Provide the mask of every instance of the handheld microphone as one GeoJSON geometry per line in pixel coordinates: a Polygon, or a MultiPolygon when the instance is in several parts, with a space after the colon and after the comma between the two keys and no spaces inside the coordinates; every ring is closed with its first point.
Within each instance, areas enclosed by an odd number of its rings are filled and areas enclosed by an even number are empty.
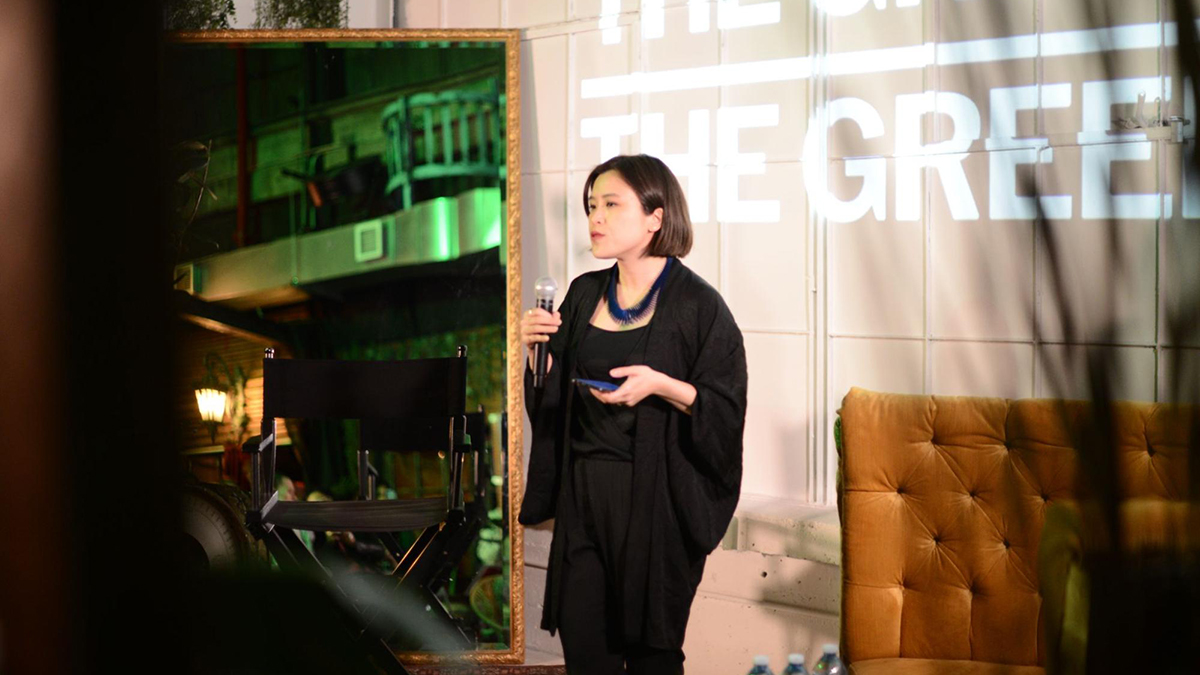
{"type": "MultiPolygon", "coordinates": [[[[554,308],[554,300],[557,289],[557,284],[553,278],[546,276],[538,279],[535,285],[535,291],[536,307],[553,314],[554,308]]],[[[544,386],[547,367],[548,344],[544,342],[534,344],[534,376],[533,383],[535,389],[540,389],[544,386]]]]}

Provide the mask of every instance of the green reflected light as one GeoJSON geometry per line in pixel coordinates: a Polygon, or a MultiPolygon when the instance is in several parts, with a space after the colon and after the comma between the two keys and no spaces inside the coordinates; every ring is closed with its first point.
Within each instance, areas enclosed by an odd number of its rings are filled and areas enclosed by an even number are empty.
{"type": "Polygon", "coordinates": [[[502,242],[503,223],[502,223],[498,212],[497,212],[484,238],[484,248],[489,248],[499,246],[502,242]]]}
{"type": "Polygon", "coordinates": [[[434,255],[435,259],[444,261],[456,257],[457,252],[453,250],[453,240],[458,237],[451,236],[457,232],[457,219],[450,217],[450,200],[443,198],[438,198],[434,204],[435,215],[431,225],[434,229],[434,255]],[[454,228],[455,232],[453,234],[450,228],[454,228]]]}

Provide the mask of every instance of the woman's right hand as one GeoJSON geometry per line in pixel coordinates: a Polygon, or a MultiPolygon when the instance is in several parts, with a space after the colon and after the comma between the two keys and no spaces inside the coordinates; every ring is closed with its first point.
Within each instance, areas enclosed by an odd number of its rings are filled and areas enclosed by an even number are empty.
{"type": "MultiPolygon", "coordinates": [[[[557,310],[552,314],[541,308],[532,308],[525,311],[520,324],[521,330],[521,341],[526,347],[531,361],[533,357],[534,346],[538,343],[548,342],[550,334],[556,333],[561,325],[561,314],[557,310]]],[[[552,357],[547,353],[547,372],[550,368],[552,363],[552,357]]]]}

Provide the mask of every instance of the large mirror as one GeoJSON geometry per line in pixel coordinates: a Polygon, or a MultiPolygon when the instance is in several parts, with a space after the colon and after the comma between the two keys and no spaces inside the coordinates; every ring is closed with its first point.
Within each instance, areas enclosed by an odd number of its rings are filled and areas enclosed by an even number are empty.
{"type": "MultiPolygon", "coordinates": [[[[245,444],[256,432],[262,412],[264,348],[273,347],[279,358],[381,360],[453,356],[459,344],[467,347],[467,424],[473,445],[461,476],[467,536],[449,550],[455,561],[428,611],[428,631],[398,630],[386,643],[404,662],[432,662],[449,650],[487,664],[523,661],[522,544],[514,506],[521,491],[520,352],[514,330],[519,300],[518,38],[516,31],[303,31],[176,32],[164,48],[162,120],[171,162],[164,182],[172,199],[170,221],[176,299],[182,326],[176,411],[189,478],[185,500],[195,565],[211,567],[271,556],[236,521],[245,510],[251,479],[245,444]],[[195,514],[214,507],[230,515],[219,536],[195,514]]],[[[362,498],[357,469],[360,429],[355,420],[279,420],[276,435],[276,489],[280,500],[349,500],[362,498]]],[[[371,579],[387,579],[412,551],[421,531],[372,534],[306,531],[299,534],[323,565],[371,579]]],[[[443,449],[434,447],[379,454],[373,461],[372,497],[378,501],[446,495],[454,471],[443,449]]]]}

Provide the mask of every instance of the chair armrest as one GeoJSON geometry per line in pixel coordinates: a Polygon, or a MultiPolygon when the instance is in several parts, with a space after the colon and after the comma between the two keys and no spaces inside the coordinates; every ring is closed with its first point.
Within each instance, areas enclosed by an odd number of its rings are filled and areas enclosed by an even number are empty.
{"type": "Polygon", "coordinates": [[[243,443],[241,448],[242,452],[251,456],[252,476],[252,504],[257,509],[264,507],[268,494],[273,492],[275,479],[274,464],[275,455],[274,450],[275,436],[272,432],[264,443],[262,435],[252,436],[243,443]],[[269,449],[270,453],[263,452],[269,449]]]}
{"type": "Polygon", "coordinates": [[[461,432],[456,432],[454,441],[455,449],[465,454],[474,451],[471,435],[469,433],[461,432]]]}
{"type": "Polygon", "coordinates": [[[252,454],[256,454],[262,452],[269,445],[262,443],[262,437],[258,435],[249,438],[242,444],[241,449],[243,453],[252,454]]]}

